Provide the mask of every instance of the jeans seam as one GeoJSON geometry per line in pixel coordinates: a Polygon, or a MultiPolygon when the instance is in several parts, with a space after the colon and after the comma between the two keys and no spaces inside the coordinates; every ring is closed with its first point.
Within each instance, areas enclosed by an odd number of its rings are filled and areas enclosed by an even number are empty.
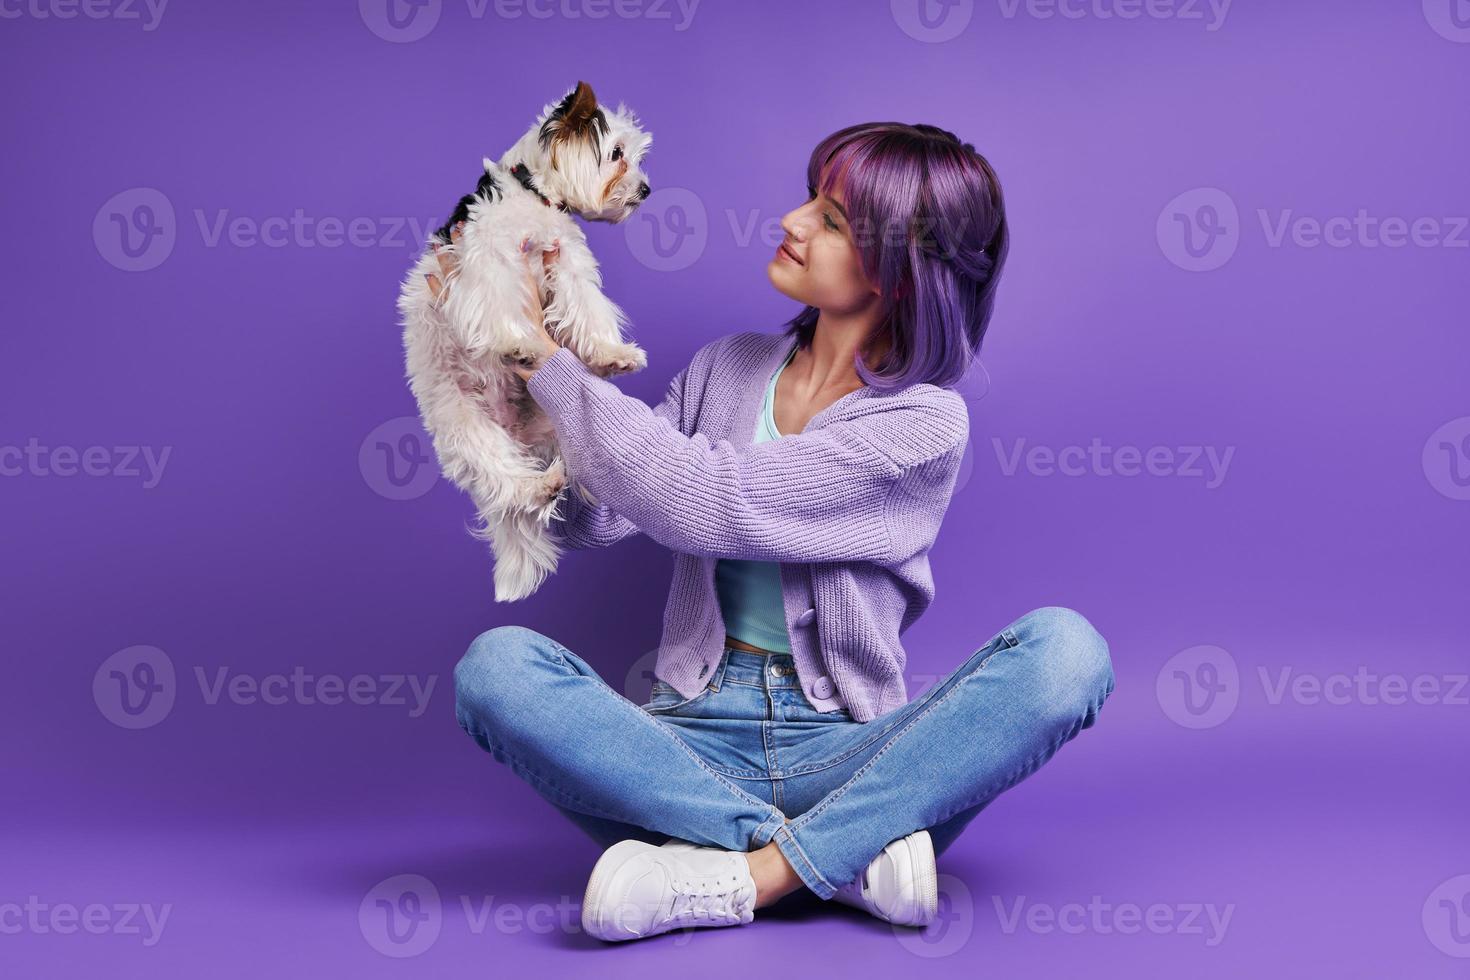
{"type": "Polygon", "coordinates": [[[785,795],[783,782],[777,775],[779,768],[776,744],[773,734],[773,726],[771,721],[763,720],[760,724],[766,755],[766,779],[770,782],[773,805],[784,811],[785,795]]]}
{"type": "MultiPolygon", "coordinates": [[[[872,737],[834,757],[817,763],[810,763],[794,769],[786,770],[773,770],[779,772],[780,778],[789,778],[809,775],[836,766],[867,748],[884,737],[884,732],[878,731],[872,737]]],[[[893,734],[891,728],[887,734],[893,734]]]]}
{"type": "Polygon", "coordinates": [[[892,733],[885,745],[841,786],[834,790],[814,807],[797,818],[792,825],[794,829],[804,826],[839,799],[921,719],[955,695],[965,683],[985,669],[997,654],[1015,648],[1013,643],[1002,647],[998,647],[982,659],[977,667],[963,678],[944,696],[927,705],[899,729],[892,733]]]}
{"type": "MultiPolygon", "coordinates": [[[[743,681],[733,678],[728,678],[725,683],[735,686],[747,687],[762,690],[766,689],[766,685],[759,684],[748,681],[743,681]]],[[[794,687],[789,686],[770,685],[769,690],[794,690],[794,687]]]]}
{"type": "Polygon", "coordinates": [[[583,813],[604,819],[623,822],[624,818],[615,814],[605,812],[600,808],[596,807],[577,796],[566,793],[558,786],[552,783],[507,753],[506,760],[513,772],[533,785],[544,787],[561,800],[563,805],[583,813]]]}
{"type": "Polygon", "coordinates": [[[488,731],[478,724],[471,725],[461,721],[460,728],[472,738],[482,742],[489,753],[508,767],[520,778],[536,786],[544,787],[564,805],[590,815],[613,820],[622,820],[617,816],[603,811],[588,801],[563,789],[523,763],[503,742],[493,739],[488,731]]]}
{"type": "MultiPolygon", "coordinates": [[[[651,714],[657,713],[662,714],[671,712],[677,709],[683,708],[703,699],[709,695],[719,692],[722,685],[726,663],[726,657],[723,653],[721,659],[717,664],[714,672],[707,683],[705,689],[692,697],[671,704],[658,707],[641,706],[641,710],[651,714]]],[[[664,681],[665,685],[671,687],[668,683],[664,681]]]]}
{"type": "Polygon", "coordinates": [[[1048,743],[1047,749],[1036,753],[1015,769],[1003,780],[994,781],[983,791],[956,809],[936,821],[936,826],[973,807],[983,800],[995,798],[1015,784],[1028,773],[1034,771],[1039,765],[1038,760],[1044,761],[1055,755],[1061,747],[1080,733],[1082,721],[1090,714],[1095,715],[1100,712],[1102,704],[1107,699],[1105,694],[1100,702],[1082,715],[1068,730],[1048,743]]]}
{"type": "MultiPolygon", "coordinates": [[[[813,879],[830,892],[837,890],[821,873],[815,866],[796,838],[792,825],[782,825],[776,832],[772,839],[781,839],[789,843],[799,858],[801,863],[809,872],[809,876],[798,871],[798,875],[806,883],[809,877],[813,879]]],[[[783,856],[786,850],[782,848],[783,856]]]]}
{"type": "Polygon", "coordinates": [[[652,705],[642,706],[635,706],[647,714],[651,715],[668,713],[676,709],[682,708],[693,704],[716,692],[715,689],[707,686],[703,691],[692,697],[668,705],[656,706],[652,705]]]}
{"type": "Polygon", "coordinates": [[[756,830],[752,836],[751,842],[752,848],[765,846],[770,843],[787,823],[784,813],[773,807],[773,813],[756,830]],[[774,823],[774,828],[768,837],[762,837],[767,826],[774,823]]]}
{"type": "MultiPolygon", "coordinates": [[[[594,677],[613,697],[614,701],[627,706],[645,723],[652,727],[682,750],[734,797],[743,803],[760,808],[769,805],[731,784],[720,774],[714,771],[698,753],[686,742],[668,729],[645,710],[619,694],[594,672],[594,677]]],[[[572,653],[552,638],[546,637],[554,649],[560,663],[564,666],[571,666],[562,653],[572,653]]],[[[709,690],[696,697],[702,697],[709,690]]]]}
{"type": "MultiPolygon", "coordinates": [[[[885,737],[883,730],[875,730],[871,737],[833,758],[816,763],[811,763],[793,770],[780,772],[783,778],[794,777],[812,774],[839,764],[885,737]]],[[[1007,629],[982,646],[975,654],[981,653],[994,644],[995,648],[982,660],[980,669],[996,654],[1017,645],[1017,641],[1011,630],[1007,629]],[[1005,641],[1003,645],[996,644],[997,639],[1005,641]]],[[[894,730],[890,729],[886,734],[889,737],[896,737],[894,730]]],[[[901,710],[914,702],[909,702],[893,710],[901,710]]],[[[864,724],[871,725],[879,719],[864,724]]],[[[956,670],[960,670],[965,664],[961,664],[956,670]]],[[[927,712],[927,706],[920,714],[927,712]]]]}

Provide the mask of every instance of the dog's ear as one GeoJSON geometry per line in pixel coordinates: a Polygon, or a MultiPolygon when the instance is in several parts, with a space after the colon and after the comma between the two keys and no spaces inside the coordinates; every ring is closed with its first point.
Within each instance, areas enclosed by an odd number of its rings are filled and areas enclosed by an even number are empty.
{"type": "Polygon", "coordinates": [[[594,146],[598,145],[597,138],[606,133],[608,129],[606,115],[598,105],[596,97],[590,85],[580,80],[574,89],[554,108],[541,128],[539,137],[543,147],[555,144],[566,143],[578,138],[591,137],[594,146]]]}
{"type": "Polygon", "coordinates": [[[594,113],[599,110],[596,97],[591,87],[584,81],[579,80],[574,90],[567,98],[567,107],[564,120],[565,128],[574,131],[580,131],[591,125],[594,113]]]}

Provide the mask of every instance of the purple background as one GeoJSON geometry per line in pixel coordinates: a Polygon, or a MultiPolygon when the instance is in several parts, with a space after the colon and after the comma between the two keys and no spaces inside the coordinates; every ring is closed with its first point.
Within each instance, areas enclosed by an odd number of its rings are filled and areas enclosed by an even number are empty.
{"type": "Polygon", "coordinates": [[[7,976],[445,976],[458,971],[747,976],[754,970],[898,969],[920,975],[1466,976],[1470,966],[1470,871],[1465,690],[1470,520],[1470,341],[1466,335],[1470,45],[1445,2],[1239,2],[1219,17],[1192,3],[1125,20],[1126,0],[1096,0],[1071,19],[1000,1],[958,4],[927,34],[912,2],[701,2],[688,21],[675,5],[560,0],[545,19],[446,0],[419,11],[415,41],[389,40],[382,0],[326,3],[172,1],[159,19],[61,17],[48,0],[29,0],[0,19],[5,135],[0,447],[47,447],[0,476],[5,646],[0,968],[7,976]],[[699,345],[734,330],[775,330],[794,309],[763,274],[775,240],[742,231],[800,204],[809,148],[838,126],[877,118],[940,124],[976,144],[1002,175],[1015,244],[971,402],[973,452],[932,557],[938,599],[906,637],[916,695],[1018,615],[1047,603],[1078,608],[1110,639],[1119,684],[1098,724],[984,813],[944,859],[946,920],[921,937],[836,906],[783,908],[747,929],[675,935],[609,950],[580,934],[574,911],[598,848],[454,725],[449,671],[476,632],[514,622],[552,634],[635,697],[657,640],[671,557],[645,538],[571,557],[533,599],[494,604],[488,556],[465,532],[469,503],[442,479],[409,500],[395,497],[373,430],[413,412],[392,301],[417,244],[400,223],[441,221],[485,154],[497,155],[578,78],[635,108],[655,135],[647,218],[589,231],[611,295],[628,310],[651,366],[618,384],[650,402],[699,345]],[[429,705],[210,702],[195,678],[221,669],[259,679],[276,674],[436,676],[429,705]],[[1182,464],[1196,446],[1234,454],[1218,487],[1190,475],[1067,475],[1007,461],[1019,438],[1025,447],[1132,446],[1182,464]],[[439,936],[412,958],[375,949],[371,889],[397,874],[425,875],[442,899],[439,936]],[[173,709],[147,728],[114,725],[104,660],[138,644],[161,649],[176,672],[173,709]],[[1008,929],[1012,908],[1059,909],[1094,901],[1231,910],[1222,941],[1186,928],[1121,934],[1108,913],[1049,930],[1041,917],[1008,929]],[[161,939],[16,926],[4,906],[40,903],[171,906],[161,939]],[[1324,221],[1364,210],[1459,242],[1386,247],[1355,229],[1339,247],[1270,239],[1282,213],[1324,221]],[[1336,704],[1274,691],[1283,670],[1320,679],[1361,669],[1437,683],[1435,703],[1384,704],[1369,681],[1336,704]],[[114,217],[131,220],[140,187],[156,189],[175,212],[140,271],[128,271],[114,217]],[[124,446],[170,452],[160,479],[54,473],[94,445],[95,470],[126,470],[124,446]],[[210,236],[222,216],[248,230],[300,210],[315,226],[280,247],[210,236]],[[1190,271],[1182,222],[1224,228],[1202,271],[1190,271]],[[649,234],[671,235],[680,208],[695,236],[671,264],[649,258],[649,234]],[[371,244],[330,246],[323,218],[369,221],[371,244]],[[1225,685],[1211,703],[1174,673],[1205,680],[1200,656],[1225,685]],[[530,915],[535,922],[467,916],[461,900],[530,915]],[[563,904],[562,928],[536,917],[538,903],[563,904]],[[1217,188],[1239,211],[1209,222],[1217,188]]]}

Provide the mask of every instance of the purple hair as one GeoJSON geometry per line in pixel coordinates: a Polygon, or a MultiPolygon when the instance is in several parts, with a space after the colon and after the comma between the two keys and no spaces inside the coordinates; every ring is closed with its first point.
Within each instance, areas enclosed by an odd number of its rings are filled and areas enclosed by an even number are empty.
{"type": "MultiPolygon", "coordinates": [[[[1008,234],[1000,181],[985,158],[953,134],[931,125],[884,122],[850,126],[828,136],[812,151],[807,170],[808,191],[828,194],[839,186],[865,276],[881,288],[882,317],[855,357],[855,370],[866,384],[888,392],[920,381],[951,388],[963,377],[977,355],[989,321],[1008,248],[1008,234]],[[873,371],[863,359],[885,336],[890,346],[873,371]]],[[[801,347],[810,346],[820,311],[808,305],[787,324],[786,334],[795,334],[801,347]]]]}

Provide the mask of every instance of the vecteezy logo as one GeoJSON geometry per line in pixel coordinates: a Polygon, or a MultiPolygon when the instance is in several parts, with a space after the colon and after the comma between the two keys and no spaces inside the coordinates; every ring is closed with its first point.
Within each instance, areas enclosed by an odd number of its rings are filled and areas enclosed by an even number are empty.
{"type": "Polygon", "coordinates": [[[174,247],[177,235],[175,214],[171,201],[161,192],[152,188],[133,188],[118,193],[104,203],[95,216],[93,228],[94,243],[100,255],[113,266],[124,271],[139,272],[155,268],[168,258],[174,247]]]}
{"type": "Polygon", "coordinates": [[[965,30],[973,14],[974,0],[890,0],[891,14],[902,31],[913,39],[928,43],[939,43],[953,39],[965,30]]]}
{"type": "Polygon", "coordinates": [[[1166,258],[1180,268],[1195,272],[1211,271],[1222,266],[1232,258],[1239,244],[1241,231],[1238,209],[1229,195],[1217,188],[1198,188],[1179,195],[1164,207],[1157,220],[1156,234],[1159,245],[1166,258]]]}
{"type": "Polygon", "coordinates": [[[972,894],[962,879],[950,874],[942,873],[937,876],[938,898],[938,912],[935,921],[919,932],[909,927],[894,926],[893,931],[900,944],[913,953],[923,958],[938,958],[952,955],[967,945],[973,933],[975,924],[975,908],[972,894]]]}
{"type": "Polygon", "coordinates": [[[384,955],[397,958],[417,956],[429,949],[437,939],[441,930],[443,916],[440,895],[435,885],[421,874],[400,874],[384,880],[372,888],[363,899],[359,908],[359,927],[364,938],[372,948],[384,955]]]}
{"type": "Polygon", "coordinates": [[[419,40],[428,35],[438,23],[441,15],[442,0],[358,0],[359,13],[364,23],[373,34],[384,40],[394,43],[407,43],[419,40]]]}
{"type": "Polygon", "coordinates": [[[1444,38],[1459,43],[1470,43],[1470,0],[1422,0],[1424,16],[1433,30],[1444,38]]]}
{"type": "Polygon", "coordinates": [[[1238,667],[1229,652],[1217,646],[1201,645],[1178,652],[1165,663],[1156,680],[1156,697],[1163,711],[1172,721],[1186,728],[1203,729],[1215,727],[1226,721],[1234,712],[1238,704],[1241,690],[1238,667]]]}
{"type": "Polygon", "coordinates": [[[956,495],[963,491],[970,481],[976,469],[975,463],[977,454],[972,437],[967,437],[965,449],[957,476],[955,485],[952,491],[952,495],[956,495]]]}
{"type": "Polygon", "coordinates": [[[635,704],[642,705],[648,703],[652,697],[652,688],[655,678],[654,670],[659,652],[657,647],[636,659],[627,672],[623,688],[623,695],[635,704]]]}
{"type": "Polygon", "coordinates": [[[1423,470],[1431,485],[1442,495],[1454,500],[1470,500],[1470,415],[1447,422],[1433,433],[1425,444],[1422,455],[1423,470]]]}
{"type": "Polygon", "coordinates": [[[152,646],[140,645],[123,649],[106,658],[94,674],[93,685],[94,702],[104,717],[115,725],[127,729],[144,729],[158,724],[171,712],[176,696],[175,671],[171,660],[163,650],[152,646]]]}
{"type": "Polygon", "coordinates": [[[1447,955],[1459,958],[1470,958],[1470,873],[1448,879],[1435,888],[1425,901],[1422,911],[1422,924],[1426,935],[1434,946],[1447,955]]]}
{"type": "MultiPolygon", "coordinates": [[[[965,376],[954,386],[965,402],[970,419],[979,418],[977,404],[988,395],[991,387],[989,371],[978,357],[965,376]]],[[[978,454],[974,442],[975,432],[973,426],[967,437],[966,447],[952,493],[957,495],[965,489],[975,473],[978,454]]]]}
{"type": "Polygon", "coordinates": [[[370,432],[360,446],[358,462],[360,471],[366,483],[373,491],[390,500],[410,500],[423,496],[436,484],[439,474],[430,440],[416,417],[402,416],[385,422],[370,432]]]}
{"type": "Polygon", "coordinates": [[[668,187],[653,192],[626,225],[625,239],[633,258],[654,271],[677,271],[693,265],[703,254],[709,237],[709,222],[704,204],[694,192],[682,187],[668,187]]]}

